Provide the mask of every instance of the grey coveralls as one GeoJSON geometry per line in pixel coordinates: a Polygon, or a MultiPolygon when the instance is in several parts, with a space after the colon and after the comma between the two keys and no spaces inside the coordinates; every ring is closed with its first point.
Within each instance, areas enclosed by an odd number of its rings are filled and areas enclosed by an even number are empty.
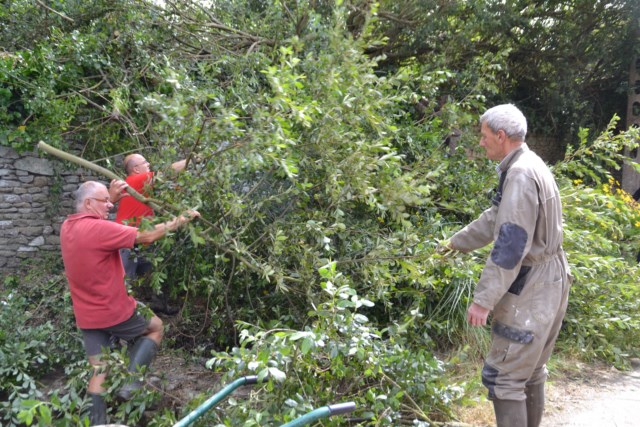
{"type": "Polygon", "coordinates": [[[524,144],[508,154],[497,167],[501,181],[491,207],[482,213],[480,217],[454,235],[450,240],[452,248],[464,252],[471,251],[495,242],[474,293],[474,303],[493,311],[491,348],[482,371],[483,384],[488,388],[490,399],[513,400],[525,400],[525,386],[544,383],[547,375],[546,364],[551,354],[567,308],[570,280],[569,267],[562,248],[563,234],[561,202],[557,185],[551,172],[541,159],[524,144]]]}

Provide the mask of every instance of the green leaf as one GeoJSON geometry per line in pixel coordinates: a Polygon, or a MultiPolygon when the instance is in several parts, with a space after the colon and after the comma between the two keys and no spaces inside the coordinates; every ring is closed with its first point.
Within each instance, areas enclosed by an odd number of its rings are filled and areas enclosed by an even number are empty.
{"type": "Polygon", "coordinates": [[[273,367],[269,367],[268,370],[269,376],[275,380],[275,381],[280,382],[284,381],[286,378],[286,374],[277,368],[273,367]]]}

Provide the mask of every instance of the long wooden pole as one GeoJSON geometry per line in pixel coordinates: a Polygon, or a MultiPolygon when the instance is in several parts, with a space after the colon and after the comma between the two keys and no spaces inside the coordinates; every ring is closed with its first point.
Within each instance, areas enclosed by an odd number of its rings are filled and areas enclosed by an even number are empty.
{"type": "MultiPolygon", "coordinates": [[[[111,171],[94,163],[48,145],[42,141],[39,141],[38,148],[47,153],[62,159],[76,164],[82,167],[93,171],[108,178],[117,180],[121,180],[123,179],[111,171]]],[[[158,202],[151,198],[146,197],[139,193],[134,189],[127,185],[126,192],[139,201],[150,206],[153,210],[161,212],[167,212],[158,202]]]]}

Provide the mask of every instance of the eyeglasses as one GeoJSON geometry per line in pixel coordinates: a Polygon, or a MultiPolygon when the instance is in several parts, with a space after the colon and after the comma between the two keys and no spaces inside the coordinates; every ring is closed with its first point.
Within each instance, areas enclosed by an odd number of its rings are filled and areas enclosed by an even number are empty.
{"type": "Polygon", "coordinates": [[[103,199],[99,198],[95,198],[92,197],[88,198],[94,200],[107,204],[111,203],[110,198],[105,198],[103,199]]]}
{"type": "Polygon", "coordinates": [[[135,159],[130,159],[125,165],[125,169],[129,174],[135,168],[142,165],[146,164],[149,165],[149,162],[145,159],[143,159],[143,161],[137,163],[133,163],[135,159]]]}

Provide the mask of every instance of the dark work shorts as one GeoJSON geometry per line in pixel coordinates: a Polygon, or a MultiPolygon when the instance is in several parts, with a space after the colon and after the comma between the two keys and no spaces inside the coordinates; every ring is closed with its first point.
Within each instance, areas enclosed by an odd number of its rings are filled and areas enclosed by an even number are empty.
{"type": "Polygon", "coordinates": [[[107,328],[97,329],[81,329],[83,336],[85,350],[88,356],[94,356],[100,354],[103,347],[106,348],[110,347],[110,341],[112,336],[129,342],[142,335],[150,322],[145,317],[136,310],[128,320],[107,328]]]}

